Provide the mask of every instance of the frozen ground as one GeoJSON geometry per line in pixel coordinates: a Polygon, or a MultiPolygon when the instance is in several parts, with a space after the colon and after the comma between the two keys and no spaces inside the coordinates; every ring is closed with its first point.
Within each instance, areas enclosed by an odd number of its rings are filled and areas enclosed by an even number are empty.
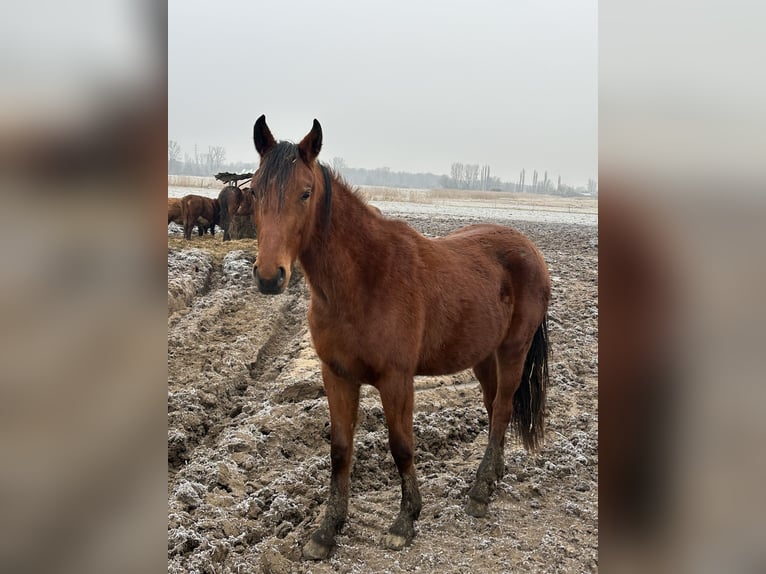
{"type": "Polygon", "coordinates": [[[387,214],[406,219],[427,236],[441,235],[470,222],[494,221],[515,226],[537,242],[547,260],[553,281],[550,333],[552,351],[547,440],[542,452],[530,456],[509,439],[505,476],[500,482],[486,519],[475,519],[462,510],[487,440],[487,422],[478,384],[469,370],[448,377],[418,378],[415,410],[416,463],[424,505],[413,544],[399,553],[382,549],[380,537],[397,513],[400,494],[398,476],[389,451],[382,410],[375,389],[366,388],[360,406],[348,521],[328,562],[302,562],[299,550],[314,527],[329,487],[329,421],[319,370],[306,323],[308,291],[299,271],[295,273],[286,294],[264,297],[253,288],[249,273],[258,247],[252,239],[221,243],[220,235],[185,240],[170,228],[168,243],[168,572],[360,573],[397,572],[593,572],[598,570],[598,449],[597,357],[598,317],[598,237],[595,223],[510,220],[510,213],[485,207],[410,205],[375,201],[387,214]],[[448,207],[460,213],[443,214],[448,207]]]}

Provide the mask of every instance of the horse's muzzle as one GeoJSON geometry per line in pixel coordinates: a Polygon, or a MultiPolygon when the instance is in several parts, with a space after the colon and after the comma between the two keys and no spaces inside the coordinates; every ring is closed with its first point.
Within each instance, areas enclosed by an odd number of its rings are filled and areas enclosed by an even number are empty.
{"type": "Polygon", "coordinates": [[[258,267],[255,265],[253,272],[255,283],[259,291],[264,294],[279,294],[283,292],[286,285],[286,272],[284,267],[280,266],[277,272],[273,277],[265,278],[260,275],[258,267]]]}

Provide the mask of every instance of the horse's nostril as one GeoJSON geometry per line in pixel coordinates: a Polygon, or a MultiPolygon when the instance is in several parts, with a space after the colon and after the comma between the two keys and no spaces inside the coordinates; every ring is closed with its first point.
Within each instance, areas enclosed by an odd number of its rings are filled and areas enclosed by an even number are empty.
{"type": "Polygon", "coordinates": [[[286,276],[286,271],[284,267],[280,266],[279,269],[280,275],[278,279],[278,283],[281,285],[284,281],[286,276]]]}

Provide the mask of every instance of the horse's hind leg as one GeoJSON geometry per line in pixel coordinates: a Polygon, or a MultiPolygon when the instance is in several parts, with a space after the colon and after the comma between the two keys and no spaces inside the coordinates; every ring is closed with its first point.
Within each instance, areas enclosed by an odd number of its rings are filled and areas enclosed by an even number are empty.
{"type": "Polygon", "coordinates": [[[389,445],[401,479],[402,496],[399,513],[382,541],[387,549],[400,550],[410,543],[415,536],[414,521],[418,519],[422,505],[418,487],[414,464],[413,412],[414,400],[414,382],[411,376],[403,377],[388,377],[381,381],[378,386],[389,432],[389,445]]]}
{"type": "Polygon", "coordinates": [[[493,410],[492,406],[495,399],[497,387],[497,366],[496,353],[493,352],[491,355],[473,367],[474,374],[481,384],[483,395],[483,400],[488,417],[488,420],[491,428],[493,410]]]}
{"type": "Polygon", "coordinates": [[[486,406],[489,399],[487,389],[492,387],[489,363],[492,363],[496,370],[495,378],[496,386],[494,397],[487,408],[490,419],[489,439],[484,456],[479,466],[474,484],[468,493],[469,499],[465,509],[467,513],[476,517],[486,516],[490,497],[494,491],[497,481],[501,479],[504,473],[504,448],[506,431],[512,415],[514,394],[520,383],[529,343],[516,343],[506,340],[493,355],[493,362],[488,359],[477,365],[479,372],[475,371],[484,389],[486,406]]]}
{"type": "Polygon", "coordinates": [[[336,376],[324,363],[322,369],[323,380],[329,405],[331,426],[331,478],[330,493],[320,525],[303,548],[303,556],[308,559],[319,560],[327,558],[335,543],[335,537],[346,520],[349,494],[349,481],[353,448],[353,436],[357,418],[359,398],[359,384],[336,376]]]}

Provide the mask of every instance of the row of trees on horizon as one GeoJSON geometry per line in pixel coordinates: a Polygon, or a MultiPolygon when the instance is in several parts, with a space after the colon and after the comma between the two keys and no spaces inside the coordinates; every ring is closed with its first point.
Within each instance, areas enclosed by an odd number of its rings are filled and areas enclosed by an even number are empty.
{"type": "MultiPolygon", "coordinates": [[[[331,167],[353,185],[427,189],[437,188],[538,193],[571,196],[585,195],[598,196],[598,186],[595,179],[589,179],[587,187],[567,185],[558,175],[556,182],[549,178],[547,170],[540,176],[537,170],[533,170],[531,179],[528,183],[526,169],[522,169],[517,182],[506,182],[492,175],[490,166],[457,162],[452,163],[449,176],[430,173],[417,173],[394,171],[387,167],[370,169],[349,167],[342,157],[334,157],[330,163],[331,167]]],[[[168,174],[176,175],[211,176],[220,171],[226,171],[239,173],[257,170],[257,164],[252,162],[226,162],[226,152],[222,146],[209,146],[206,152],[201,152],[195,144],[193,154],[183,153],[180,145],[173,140],[168,140],[168,174]]]]}

